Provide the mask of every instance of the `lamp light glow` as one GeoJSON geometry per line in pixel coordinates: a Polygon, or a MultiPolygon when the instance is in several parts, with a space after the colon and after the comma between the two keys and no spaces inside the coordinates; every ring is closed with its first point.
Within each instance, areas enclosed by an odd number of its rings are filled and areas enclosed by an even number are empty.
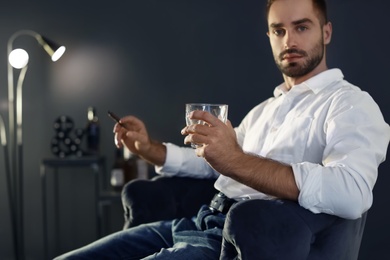
{"type": "Polygon", "coordinates": [[[51,58],[53,62],[54,62],[61,58],[61,57],[64,53],[66,49],[65,46],[62,46],[58,48],[54,53],[51,58]]]}
{"type": "Polygon", "coordinates": [[[20,69],[24,67],[28,64],[29,58],[29,56],[27,52],[23,49],[17,48],[19,49],[15,49],[10,53],[8,58],[11,65],[13,67],[17,69],[20,69]]]}

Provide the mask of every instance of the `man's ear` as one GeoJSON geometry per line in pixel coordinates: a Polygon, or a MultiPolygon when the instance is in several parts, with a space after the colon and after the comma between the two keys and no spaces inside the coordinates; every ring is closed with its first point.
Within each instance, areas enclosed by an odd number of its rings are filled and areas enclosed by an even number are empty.
{"type": "Polygon", "coordinates": [[[331,41],[332,35],[332,24],[333,23],[329,22],[323,26],[323,33],[324,45],[328,45],[331,41]]]}
{"type": "Polygon", "coordinates": [[[268,30],[266,33],[269,38],[270,36],[270,34],[268,30]]]}

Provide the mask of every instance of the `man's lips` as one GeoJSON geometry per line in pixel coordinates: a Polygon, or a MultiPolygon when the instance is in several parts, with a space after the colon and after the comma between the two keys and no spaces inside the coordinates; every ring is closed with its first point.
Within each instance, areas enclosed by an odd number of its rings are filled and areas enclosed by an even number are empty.
{"type": "Polygon", "coordinates": [[[295,59],[299,59],[306,56],[306,53],[304,51],[296,49],[289,49],[284,51],[279,55],[280,59],[281,60],[285,60],[290,61],[295,59]]]}
{"type": "Polygon", "coordinates": [[[298,59],[303,57],[302,55],[292,54],[287,54],[283,56],[282,60],[289,60],[298,59]]]}

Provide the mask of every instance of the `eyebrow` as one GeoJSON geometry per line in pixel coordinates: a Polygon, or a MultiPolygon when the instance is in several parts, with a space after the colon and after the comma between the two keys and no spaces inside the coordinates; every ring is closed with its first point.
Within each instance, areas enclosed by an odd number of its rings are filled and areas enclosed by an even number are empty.
{"type": "MultiPolygon", "coordinates": [[[[297,25],[305,23],[311,23],[312,25],[313,21],[311,19],[307,18],[302,18],[304,19],[300,19],[292,22],[293,25],[297,25]]],[[[284,24],[282,23],[271,23],[270,26],[272,28],[279,28],[284,26],[284,24]]]]}

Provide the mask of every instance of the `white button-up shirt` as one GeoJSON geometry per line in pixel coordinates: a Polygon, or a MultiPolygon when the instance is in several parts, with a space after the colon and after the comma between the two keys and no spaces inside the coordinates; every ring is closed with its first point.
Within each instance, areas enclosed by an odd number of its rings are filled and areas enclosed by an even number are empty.
{"type": "MultiPolygon", "coordinates": [[[[342,72],[338,69],[332,69],[317,75],[287,91],[283,83],[274,90],[274,97],[268,99],[251,110],[236,129],[238,141],[244,151],[291,165],[297,186],[300,191],[298,201],[301,206],[315,213],[326,213],[353,219],[357,218],[371,207],[373,199],[372,190],[377,178],[379,164],[384,161],[390,137],[390,128],[385,122],[378,106],[368,94],[344,80],[342,72]]],[[[198,158],[193,149],[180,147],[167,143],[167,154],[165,166],[156,168],[157,172],[171,176],[188,176],[198,178],[218,177],[214,187],[231,198],[246,198],[275,199],[270,196],[217,173],[202,158],[198,158]]]]}

